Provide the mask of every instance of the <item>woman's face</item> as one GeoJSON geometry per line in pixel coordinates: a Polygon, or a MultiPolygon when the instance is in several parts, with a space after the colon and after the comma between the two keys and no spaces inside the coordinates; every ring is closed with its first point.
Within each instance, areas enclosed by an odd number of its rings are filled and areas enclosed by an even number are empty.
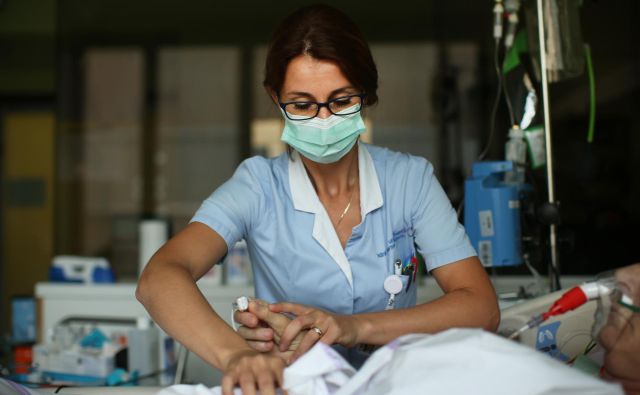
{"type": "MultiPolygon", "coordinates": [[[[305,101],[325,102],[332,99],[343,96],[360,93],[347,79],[337,65],[333,62],[315,59],[307,55],[300,55],[290,61],[285,74],[284,84],[280,93],[280,102],[305,101]]],[[[319,118],[328,118],[331,114],[327,108],[323,106],[318,115],[319,118]]]]}

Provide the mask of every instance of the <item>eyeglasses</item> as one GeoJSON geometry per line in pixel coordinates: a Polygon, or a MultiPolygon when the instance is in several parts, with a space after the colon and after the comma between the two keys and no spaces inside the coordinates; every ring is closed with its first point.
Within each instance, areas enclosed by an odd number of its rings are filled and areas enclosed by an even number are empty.
{"type": "Polygon", "coordinates": [[[285,116],[289,119],[295,121],[299,121],[311,119],[317,116],[322,107],[327,107],[330,112],[335,115],[342,116],[350,115],[361,111],[366,93],[357,94],[340,97],[332,99],[326,102],[303,101],[283,102],[279,102],[280,107],[284,110],[285,116]]]}

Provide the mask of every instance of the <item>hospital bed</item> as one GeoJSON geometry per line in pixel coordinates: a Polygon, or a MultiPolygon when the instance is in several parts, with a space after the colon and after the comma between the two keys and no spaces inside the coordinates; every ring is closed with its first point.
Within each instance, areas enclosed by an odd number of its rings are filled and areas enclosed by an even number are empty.
{"type": "MultiPolygon", "coordinates": [[[[590,332],[596,307],[596,302],[590,302],[579,309],[558,317],[552,317],[544,325],[551,325],[553,338],[542,343],[538,341],[539,335],[537,328],[520,335],[519,342],[533,348],[542,349],[556,349],[558,355],[562,355],[572,358],[582,352],[591,339],[590,332]]],[[[502,308],[501,322],[498,333],[506,335],[521,327],[533,316],[546,310],[564,291],[559,291],[502,308]]],[[[139,394],[144,395],[157,393],[162,387],[69,387],[58,390],[58,394],[80,395],[85,394],[111,394],[116,395],[139,394]]],[[[44,297],[44,304],[53,304],[45,310],[45,316],[53,312],[59,315],[63,312],[70,313],[69,298],[56,289],[49,292],[56,291],[61,294],[54,298],[44,297]],[[65,302],[66,309],[56,309],[53,303],[65,302]]],[[[425,287],[419,287],[419,300],[424,301],[435,298],[440,295],[430,294],[438,290],[434,283],[425,287]],[[426,290],[432,292],[427,295],[426,290]]],[[[223,295],[218,295],[210,301],[224,309],[230,304],[226,299],[230,298],[228,291],[223,295]]],[[[498,293],[512,289],[517,281],[507,282],[503,280],[495,285],[498,293]]],[[[83,303],[78,305],[76,313],[82,310],[86,311],[86,298],[83,303]]],[[[46,322],[52,324],[62,317],[47,317],[46,322]]],[[[239,289],[231,295],[247,293],[250,289],[239,289]]],[[[56,393],[54,389],[40,389],[43,394],[56,393]]],[[[584,280],[575,278],[568,282],[572,284],[580,283],[584,280]]],[[[119,314],[129,310],[122,304],[119,314]]],[[[41,297],[47,295],[41,285],[41,297]]],[[[130,303],[128,298],[123,298],[121,303],[130,303]]],[[[142,311],[134,310],[131,315],[143,313],[142,311]]],[[[132,305],[130,309],[139,309],[139,305],[132,305]]],[[[79,301],[78,295],[72,295],[75,301],[79,301]]],[[[212,372],[208,367],[209,380],[212,372]]],[[[95,298],[102,303],[104,299],[95,298]]],[[[44,325],[45,333],[48,325],[44,325]]],[[[194,377],[190,377],[189,381],[193,381],[194,377]]],[[[500,304],[505,307],[505,302],[500,304]]]]}

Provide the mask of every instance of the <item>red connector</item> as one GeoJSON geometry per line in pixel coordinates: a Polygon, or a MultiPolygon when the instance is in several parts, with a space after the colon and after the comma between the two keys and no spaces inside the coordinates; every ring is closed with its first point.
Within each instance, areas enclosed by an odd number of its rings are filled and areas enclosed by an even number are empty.
{"type": "Polygon", "coordinates": [[[576,286],[565,293],[557,300],[554,303],[549,310],[545,313],[543,315],[544,320],[552,316],[563,314],[576,308],[584,304],[589,300],[587,296],[580,286],[576,286]]]}

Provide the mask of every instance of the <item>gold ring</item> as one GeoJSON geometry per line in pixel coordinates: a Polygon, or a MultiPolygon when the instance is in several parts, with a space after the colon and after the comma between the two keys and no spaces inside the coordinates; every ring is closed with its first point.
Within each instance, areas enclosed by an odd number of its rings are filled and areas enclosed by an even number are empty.
{"type": "Polygon", "coordinates": [[[324,336],[323,335],[323,331],[319,328],[314,326],[315,327],[311,327],[310,330],[316,333],[320,337],[324,336]]]}

